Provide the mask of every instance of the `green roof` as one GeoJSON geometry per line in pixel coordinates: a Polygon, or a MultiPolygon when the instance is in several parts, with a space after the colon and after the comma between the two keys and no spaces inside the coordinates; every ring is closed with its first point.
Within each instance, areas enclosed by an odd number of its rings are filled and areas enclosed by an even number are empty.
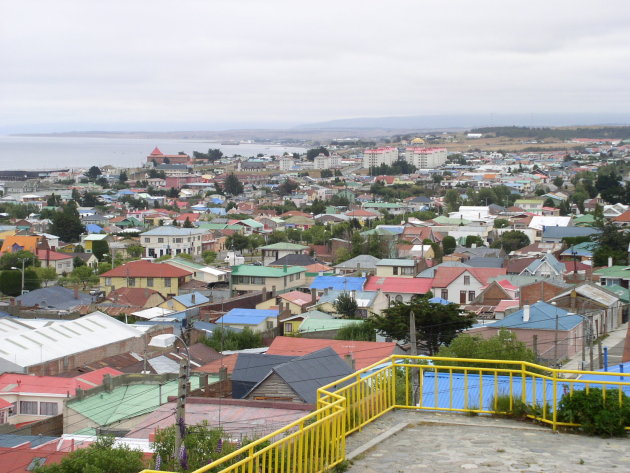
{"type": "Polygon", "coordinates": [[[391,236],[396,235],[395,233],[383,228],[377,228],[369,230],[360,233],[363,236],[377,235],[382,236],[391,236]]]}
{"type": "Polygon", "coordinates": [[[595,223],[595,219],[594,215],[590,214],[586,214],[581,216],[574,219],[573,222],[574,225],[583,225],[590,226],[595,223]]]}
{"type": "Polygon", "coordinates": [[[261,228],[265,226],[264,225],[257,221],[252,219],[243,219],[245,220],[240,220],[240,223],[246,224],[246,225],[257,228],[261,228]]]}
{"type": "Polygon", "coordinates": [[[601,268],[593,272],[600,276],[615,278],[630,278],[630,266],[613,265],[613,266],[601,268]]]}
{"type": "Polygon", "coordinates": [[[619,285],[615,284],[615,285],[608,286],[604,286],[604,288],[611,292],[612,292],[620,298],[622,302],[626,303],[630,302],[630,293],[629,289],[627,289],[619,285]]]}
{"type": "Polygon", "coordinates": [[[288,266],[285,268],[270,267],[250,265],[240,265],[232,267],[232,276],[246,276],[269,277],[275,278],[307,271],[305,267],[299,266],[288,266]]]}
{"type": "Polygon", "coordinates": [[[208,223],[202,222],[204,223],[199,223],[199,228],[213,230],[222,230],[227,228],[229,226],[226,224],[212,223],[208,223]]]}
{"type": "Polygon", "coordinates": [[[285,242],[280,242],[268,245],[260,247],[257,249],[266,250],[304,250],[308,249],[308,246],[293,243],[285,242]]]}
{"type": "Polygon", "coordinates": [[[439,216],[432,219],[432,220],[437,223],[441,224],[450,225],[456,225],[463,224],[465,225],[471,223],[471,221],[465,219],[451,218],[444,216],[439,216]]]}
{"type": "Polygon", "coordinates": [[[200,264],[194,262],[183,258],[178,257],[174,257],[168,261],[170,263],[175,262],[186,266],[192,268],[196,269],[200,269],[200,270],[207,267],[207,266],[200,264]]]}
{"type": "Polygon", "coordinates": [[[403,206],[402,205],[394,203],[378,202],[368,202],[363,204],[364,208],[368,207],[369,208],[400,208],[403,206]]]}
{"type": "MultiPolygon", "coordinates": [[[[69,401],[68,407],[88,418],[100,426],[105,426],[126,419],[152,412],[158,407],[168,401],[168,396],[177,396],[178,380],[173,380],[161,385],[161,398],[160,394],[160,386],[156,384],[142,384],[122,386],[116,388],[109,392],[105,391],[77,401],[69,401]]],[[[199,385],[199,378],[193,375],[190,379],[192,389],[197,389],[199,385]]],[[[209,383],[219,380],[215,377],[209,383]]]]}

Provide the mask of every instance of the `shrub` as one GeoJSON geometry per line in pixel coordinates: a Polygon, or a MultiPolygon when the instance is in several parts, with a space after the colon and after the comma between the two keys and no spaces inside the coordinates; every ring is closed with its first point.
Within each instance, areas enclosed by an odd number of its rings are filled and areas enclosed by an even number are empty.
{"type": "Polygon", "coordinates": [[[580,424],[580,429],[590,435],[598,435],[604,437],[625,436],[625,425],[630,425],[630,397],[622,393],[621,399],[617,391],[608,391],[606,398],[601,388],[592,388],[588,391],[582,390],[565,394],[559,402],[558,411],[558,421],[580,424]]]}
{"type": "Polygon", "coordinates": [[[519,418],[523,418],[526,417],[529,411],[528,405],[520,399],[507,395],[498,395],[496,399],[493,399],[492,406],[496,406],[495,408],[496,412],[519,418]]]}

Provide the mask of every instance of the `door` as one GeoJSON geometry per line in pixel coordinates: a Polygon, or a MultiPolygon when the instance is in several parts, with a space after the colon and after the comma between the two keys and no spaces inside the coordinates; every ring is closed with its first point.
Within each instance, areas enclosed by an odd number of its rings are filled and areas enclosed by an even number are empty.
{"type": "Polygon", "coordinates": [[[466,302],[466,291],[460,291],[460,304],[465,304],[466,302]]]}

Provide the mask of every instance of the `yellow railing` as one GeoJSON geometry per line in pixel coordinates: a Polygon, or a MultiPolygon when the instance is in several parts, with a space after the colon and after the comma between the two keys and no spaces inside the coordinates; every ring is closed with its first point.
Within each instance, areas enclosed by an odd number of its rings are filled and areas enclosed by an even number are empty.
{"type": "MultiPolygon", "coordinates": [[[[345,438],[394,408],[439,411],[470,412],[489,414],[508,414],[524,407],[522,414],[552,426],[554,430],[559,426],[578,426],[558,420],[558,402],[564,394],[570,394],[579,389],[602,388],[604,396],[615,396],[621,401],[624,392],[630,395],[630,374],[553,369],[531,363],[518,361],[393,355],[376,364],[358,371],[318,390],[317,410],[298,420],[227,455],[197,470],[192,473],[318,473],[327,471],[345,459],[345,438]],[[590,374],[601,376],[604,380],[586,380],[566,377],[590,374]]],[[[158,473],[154,470],[145,470],[141,473],[158,473]]]]}

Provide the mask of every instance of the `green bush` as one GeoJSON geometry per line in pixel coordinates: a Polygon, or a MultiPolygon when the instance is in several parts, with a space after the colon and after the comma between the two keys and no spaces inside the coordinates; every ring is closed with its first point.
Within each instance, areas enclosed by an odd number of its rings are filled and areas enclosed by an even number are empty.
{"type": "Polygon", "coordinates": [[[582,390],[565,394],[559,402],[558,411],[558,421],[580,424],[580,429],[590,435],[598,435],[604,437],[612,437],[625,436],[626,432],[624,427],[630,424],[630,397],[624,394],[619,399],[619,393],[615,390],[608,390],[605,398],[602,389],[593,388],[588,391],[582,390]]]}
{"type": "Polygon", "coordinates": [[[529,412],[528,405],[520,399],[507,395],[498,395],[496,399],[492,401],[492,406],[496,405],[495,410],[499,413],[503,413],[507,415],[522,418],[526,417],[529,412]]]}

